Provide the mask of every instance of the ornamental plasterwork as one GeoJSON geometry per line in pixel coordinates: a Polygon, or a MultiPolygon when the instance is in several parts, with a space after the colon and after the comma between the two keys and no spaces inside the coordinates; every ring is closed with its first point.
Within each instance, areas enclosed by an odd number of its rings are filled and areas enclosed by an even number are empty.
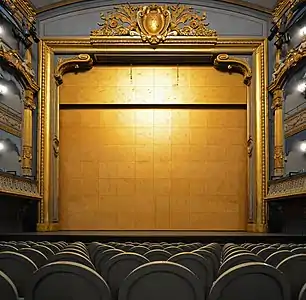
{"type": "Polygon", "coordinates": [[[209,37],[217,35],[216,31],[209,28],[206,22],[206,14],[199,15],[194,9],[188,6],[178,4],[176,5],[158,5],[154,4],[146,6],[138,5],[124,4],[114,8],[114,11],[105,14],[101,12],[101,18],[103,22],[98,24],[100,28],[91,32],[91,38],[106,36],[139,36],[144,42],[148,42],[152,45],[156,45],[166,40],[170,36],[205,36],[209,37]]]}
{"type": "Polygon", "coordinates": [[[304,109],[289,117],[284,120],[284,130],[285,136],[286,138],[298,133],[306,129],[306,108],[304,108],[304,109]]]}
{"type": "Polygon", "coordinates": [[[27,179],[19,177],[16,177],[8,174],[0,173],[0,190],[2,193],[6,193],[15,195],[33,197],[37,198],[40,197],[37,188],[37,183],[34,181],[27,179]]]}
{"type": "Polygon", "coordinates": [[[290,177],[283,179],[272,181],[269,186],[268,191],[267,200],[281,198],[294,195],[299,195],[306,194],[306,175],[299,175],[301,176],[290,177]]]}

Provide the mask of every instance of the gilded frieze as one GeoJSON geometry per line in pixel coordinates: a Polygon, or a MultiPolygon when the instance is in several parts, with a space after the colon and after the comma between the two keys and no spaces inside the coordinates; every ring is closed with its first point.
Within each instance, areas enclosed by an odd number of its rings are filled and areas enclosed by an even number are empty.
{"type": "Polygon", "coordinates": [[[2,193],[6,193],[15,195],[31,197],[38,198],[39,194],[37,189],[37,185],[36,181],[34,181],[20,177],[16,177],[9,174],[1,173],[0,176],[0,190],[2,193]]]}
{"type": "Polygon", "coordinates": [[[299,175],[301,176],[290,177],[283,179],[272,181],[270,183],[266,200],[280,198],[297,195],[306,194],[306,176],[304,175],[299,175]]]}
{"type": "Polygon", "coordinates": [[[22,118],[20,114],[14,111],[10,108],[4,104],[0,103],[0,129],[1,129],[7,132],[16,136],[21,137],[22,133],[22,118]]]}
{"type": "Polygon", "coordinates": [[[286,138],[298,133],[306,129],[306,108],[289,117],[284,120],[284,128],[285,136],[286,138]]]}
{"type": "Polygon", "coordinates": [[[97,37],[106,36],[137,36],[141,37],[142,41],[150,43],[152,45],[156,45],[164,41],[170,36],[202,36],[209,37],[217,35],[216,31],[209,28],[206,22],[206,14],[199,15],[193,8],[183,5],[158,5],[154,4],[146,6],[126,4],[115,7],[113,11],[106,14],[101,13],[102,22],[97,24],[101,27],[100,28],[91,32],[91,39],[94,41],[97,37]]]}

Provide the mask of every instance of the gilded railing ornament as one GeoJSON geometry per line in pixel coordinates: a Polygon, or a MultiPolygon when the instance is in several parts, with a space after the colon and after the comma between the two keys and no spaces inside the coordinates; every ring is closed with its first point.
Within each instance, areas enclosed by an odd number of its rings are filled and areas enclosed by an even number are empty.
{"type": "Polygon", "coordinates": [[[3,4],[7,7],[17,20],[21,22],[25,19],[30,23],[34,21],[36,16],[36,12],[30,1],[24,0],[2,0],[3,4]]]}
{"type": "Polygon", "coordinates": [[[252,72],[250,67],[246,61],[242,59],[231,57],[229,55],[225,54],[220,54],[215,58],[214,63],[214,67],[221,70],[226,71],[230,73],[232,72],[236,72],[242,74],[244,78],[244,83],[248,86],[250,85],[252,77],[252,72]]]}
{"type": "Polygon", "coordinates": [[[1,60],[16,72],[17,72],[20,78],[24,81],[27,88],[32,90],[34,93],[38,91],[39,87],[36,82],[34,73],[33,69],[24,62],[17,52],[12,50],[5,50],[2,46],[0,49],[0,60],[1,60]]]}
{"type": "Polygon", "coordinates": [[[306,58],[306,40],[303,40],[300,44],[296,49],[292,49],[287,55],[283,62],[280,63],[272,75],[272,81],[269,87],[269,91],[274,91],[276,89],[282,88],[282,86],[294,67],[301,62],[306,58]]]}
{"type": "Polygon", "coordinates": [[[62,84],[63,82],[63,75],[67,73],[67,72],[71,72],[73,71],[78,72],[91,69],[93,65],[93,60],[90,55],[86,54],[79,54],[78,56],[70,58],[59,58],[57,66],[54,75],[54,77],[58,85],[62,84]]]}
{"type": "Polygon", "coordinates": [[[144,42],[148,42],[152,45],[156,45],[166,40],[167,37],[172,36],[217,36],[216,31],[209,28],[206,22],[206,14],[198,15],[193,8],[183,5],[158,5],[154,4],[146,6],[125,4],[114,8],[114,11],[106,14],[101,13],[101,18],[103,22],[98,24],[100,28],[91,32],[92,37],[107,36],[140,36],[144,42]]]}

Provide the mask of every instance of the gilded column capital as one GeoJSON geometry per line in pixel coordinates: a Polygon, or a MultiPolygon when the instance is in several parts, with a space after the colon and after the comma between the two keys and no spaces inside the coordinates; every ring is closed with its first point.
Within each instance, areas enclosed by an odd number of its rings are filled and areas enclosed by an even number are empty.
{"type": "Polygon", "coordinates": [[[31,90],[27,90],[25,91],[24,100],[24,107],[25,109],[29,109],[33,111],[34,109],[35,111],[36,107],[34,100],[34,94],[31,90]]]}
{"type": "Polygon", "coordinates": [[[282,109],[283,105],[283,91],[279,89],[273,92],[273,98],[272,105],[271,107],[274,111],[278,109],[282,109]]]}

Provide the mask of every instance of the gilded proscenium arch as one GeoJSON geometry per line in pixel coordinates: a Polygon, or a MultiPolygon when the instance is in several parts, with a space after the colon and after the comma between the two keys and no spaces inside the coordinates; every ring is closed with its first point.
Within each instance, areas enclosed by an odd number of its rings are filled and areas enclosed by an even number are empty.
{"type": "Polygon", "coordinates": [[[206,37],[171,37],[154,49],[140,40],[132,37],[107,37],[99,40],[99,44],[92,45],[90,37],[81,38],[44,39],[40,45],[40,72],[39,81],[41,87],[39,101],[39,130],[40,134],[38,138],[39,159],[38,163],[40,192],[43,199],[40,209],[40,223],[38,227],[41,230],[50,230],[54,229],[49,209],[52,201],[58,198],[53,196],[50,187],[54,186],[52,180],[55,166],[51,162],[55,154],[52,141],[54,137],[59,137],[59,132],[55,132],[55,136],[52,135],[51,103],[57,101],[55,108],[59,110],[58,99],[55,95],[56,83],[54,76],[56,71],[53,62],[54,56],[67,55],[76,56],[83,53],[91,56],[95,54],[120,57],[130,56],[134,53],[146,55],[171,55],[176,56],[180,54],[192,56],[210,54],[216,55],[224,53],[231,55],[252,55],[254,62],[254,67],[252,81],[252,87],[254,87],[254,114],[255,132],[253,136],[254,145],[253,146],[255,175],[254,182],[254,198],[256,202],[256,208],[254,212],[254,222],[252,230],[257,231],[265,231],[266,213],[264,207],[264,201],[267,191],[268,138],[267,95],[266,91],[267,81],[267,43],[265,39],[257,39],[220,37],[211,39],[206,37]]]}
{"type": "Polygon", "coordinates": [[[24,176],[31,177],[32,175],[32,167],[33,147],[32,130],[33,120],[32,113],[36,108],[34,98],[39,90],[39,86],[38,86],[34,77],[34,72],[27,62],[23,61],[17,52],[9,50],[2,48],[0,51],[0,58],[4,65],[6,65],[21,81],[25,89],[24,97],[23,101],[24,105],[22,133],[22,171],[24,176]]]}

